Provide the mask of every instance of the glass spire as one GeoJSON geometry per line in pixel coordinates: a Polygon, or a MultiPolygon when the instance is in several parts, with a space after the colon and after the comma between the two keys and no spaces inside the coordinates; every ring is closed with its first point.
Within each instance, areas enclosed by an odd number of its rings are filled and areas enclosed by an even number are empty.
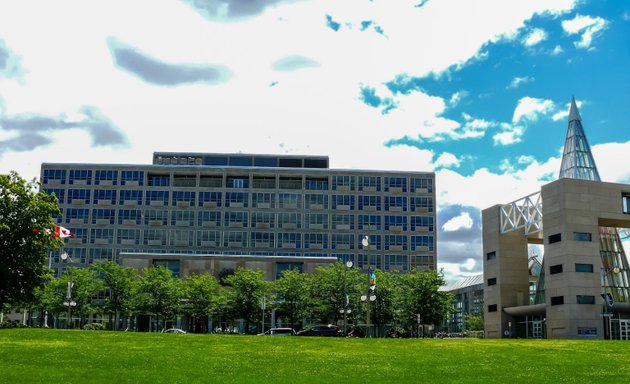
{"type": "Polygon", "coordinates": [[[563,153],[559,178],[568,178],[585,180],[600,181],[599,173],[596,166],[585,134],[583,129],[579,112],[574,98],[572,97],[568,120],[568,128],[563,153]]]}

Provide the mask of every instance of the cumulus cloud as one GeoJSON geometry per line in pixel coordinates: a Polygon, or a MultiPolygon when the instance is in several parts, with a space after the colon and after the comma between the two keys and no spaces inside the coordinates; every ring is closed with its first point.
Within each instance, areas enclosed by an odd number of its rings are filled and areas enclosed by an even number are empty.
{"type": "Polygon", "coordinates": [[[198,12],[208,19],[218,21],[228,21],[249,18],[262,14],[268,7],[276,6],[282,3],[289,3],[299,1],[297,0],[209,0],[181,0],[190,5],[198,12]]]}
{"type": "Polygon", "coordinates": [[[144,54],[132,47],[118,41],[116,39],[110,38],[108,42],[111,53],[113,56],[116,64],[121,68],[149,83],[166,86],[172,86],[184,84],[200,83],[204,83],[213,85],[225,82],[231,76],[231,72],[225,67],[220,65],[200,64],[175,64],[165,63],[144,54]]]}
{"type": "Polygon", "coordinates": [[[534,81],[534,77],[525,76],[523,77],[514,77],[510,83],[506,88],[509,89],[514,89],[524,84],[526,84],[534,81]]]}
{"type": "Polygon", "coordinates": [[[540,28],[535,28],[529,32],[522,40],[523,44],[527,47],[531,47],[538,44],[543,41],[547,39],[547,35],[546,31],[540,28]]]}
{"type": "Polygon", "coordinates": [[[530,97],[524,97],[519,100],[514,112],[512,120],[515,123],[522,122],[526,120],[533,121],[537,121],[540,116],[548,115],[554,108],[554,104],[551,100],[541,99],[530,97]]]}
{"type": "Polygon", "coordinates": [[[0,142],[0,155],[13,151],[29,151],[53,143],[51,136],[52,132],[73,129],[85,130],[90,134],[93,146],[123,146],[127,144],[127,140],[123,133],[106,117],[94,106],[82,106],[77,119],[71,119],[64,115],[56,116],[47,116],[33,113],[14,115],[0,115],[0,130],[12,135],[0,142]]]}
{"type": "Polygon", "coordinates": [[[608,24],[606,20],[600,17],[583,16],[578,14],[572,20],[566,20],[562,22],[562,27],[568,35],[580,34],[581,39],[573,44],[578,48],[589,49],[594,39],[597,35],[601,34],[608,24]]]}
{"type": "Polygon", "coordinates": [[[455,167],[455,168],[460,166],[461,160],[456,156],[454,154],[445,152],[446,153],[443,153],[438,157],[434,163],[435,168],[442,167],[455,167]]]}
{"type": "Polygon", "coordinates": [[[272,64],[272,68],[277,71],[295,71],[300,69],[318,67],[322,65],[316,61],[304,56],[298,55],[292,55],[280,59],[276,61],[272,64]]]}
{"type": "Polygon", "coordinates": [[[472,218],[468,212],[462,212],[459,216],[451,218],[451,219],[442,225],[442,229],[446,232],[456,231],[462,229],[468,229],[472,228],[473,222],[472,218]]]}

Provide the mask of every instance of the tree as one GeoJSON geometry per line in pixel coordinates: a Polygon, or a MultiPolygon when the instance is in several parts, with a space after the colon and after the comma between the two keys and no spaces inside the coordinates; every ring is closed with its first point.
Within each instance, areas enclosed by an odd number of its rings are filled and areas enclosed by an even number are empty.
{"type": "Polygon", "coordinates": [[[71,298],[76,304],[73,310],[80,315],[80,327],[83,326],[88,315],[95,312],[95,306],[92,300],[97,294],[105,289],[105,284],[97,278],[96,273],[92,268],[80,268],[70,267],[65,272],[61,280],[66,283],[71,282],[71,298]]]}
{"type": "Polygon", "coordinates": [[[128,267],[124,267],[112,261],[105,261],[107,262],[98,263],[94,265],[95,270],[97,271],[100,279],[109,291],[109,295],[105,298],[104,307],[109,313],[114,315],[114,330],[119,330],[120,317],[128,314],[131,306],[133,282],[137,279],[137,275],[133,269],[128,267]]]}
{"type": "Polygon", "coordinates": [[[60,216],[58,201],[55,196],[46,194],[38,190],[38,186],[35,181],[27,182],[19,176],[16,172],[12,171],[9,175],[0,175],[0,247],[1,251],[0,256],[0,309],[7,305],[31,302],[34,298],[35,287],[41,287],[49,270],[46,267],[46,250],[55,250],[62,245],[63,241],[47,234],[53,230],[54,226],[53,216],[60,216]]]}
{"type": "Polygon", "coordinates": [[[482,314],[465,314],[464,319],[465,319],[464,330],[467,331],[483,331],[484,329],[484,319],[482,314]]]}
{"type": "Polygon", "coordinates": [[[378,326],[376,330],[381,330],[382,326],[387,324],[398,323],[398,308],[401,300],[400,277],[399,273],[390,272],[388,273],[376,270],[376,280],[377,282],[374,293],[376,297],[373,307],[373,323],[378,326]]]}
{"type": "Polygon", "coordinates": [[[146,311],[156,316],[156,320],[158,328],[160,327],[160,319],[168,318],[173,316],[178,312],[182,295],[182,290],[181,281],[172,277],[171,271],[161,265],[143,269],[143,275],[139,280],[137,286],[137,301],[138,309],[146,311]]]}
{"type": "Polygon", "coordinates": [[[320,321],[325,322],[331,321],[337,323],[342,314],[347,294],[351,301],[358,302],[359,297],[366,294],[368,286],[368,281],[366,275],[362,276],[357,268],[348,268],[340,261],[329,266],[317,268],[317,273],[311,278],[311,294],[318,301],[313,308],[313,315],[318,316],[320,321]]]}
{"type": "Polygon", "coordinates": [[[245,325],[245,332],[250,334],[250,324],[257,321],[261,311],[260,307],[262,299],[266,294],[268,290],[268,284],[263,278],[263,271],[246,269],[239,267],[234,274],[226,277],[225,282],[232,288],[228,296],[229,298],[228,303],[231,305],[233,313],[236,317],[244,319],[245,325]]]}
{"type": "Polygon", "coordinates": [[[200,332],[207,332],[207,324],[206,320],[211,313],[216,313],[220,305],[225,303],[225,297],[222,293],[222,288],[216,278],[210,274],[203,274],[201,275],[193,274],[186,277],[184,281],[184,286],[185,296],[188,301],[188,312],[195,321],[193,321],[194,329],[200,329],[200,332]]]}
{"type": "Polygon", "coordinates": [[[283,314],[287,319],[288,325],[293,328],[305,315],[308,309],[312,304],[312,299],[308,292],[308,276],[296,269],[283,271],[281,277],[274,282],[273,287],[275,291],[275,295],[277,314],[283,314]]]}
{"type": "Polygon", "coordinates": [[[435,271],[421,271],[413,270],[408,273],[401,276],[401,285],[404,295],[401,303],[403,319],[406,323],[408,328],[412,328],[412,324],[416,324],[418,314],[422,324],[440,324],[448,315],[451,308],[451,303],[453,299],[453,295],[449,292],[439,291],[439,288],[446,283],[442,274],[435,271]]]}

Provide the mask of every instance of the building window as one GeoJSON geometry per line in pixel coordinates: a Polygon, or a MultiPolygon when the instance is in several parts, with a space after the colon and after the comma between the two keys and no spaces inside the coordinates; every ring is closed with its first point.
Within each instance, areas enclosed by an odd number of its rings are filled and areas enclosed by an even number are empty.
{"type": "Polygon", "coordinates": [[[575,266],[575,272],[593,273],[593,264],[584,264],[576,263],[575,266]]]}
{"type": "Polygon", "coordinates": [[[489,260],[495,260],[496,258],[496,253],[497,252],[493,251],[486,254],[486,259],[489,260]]]}
{"type": "Polygon", "coordinates": [[[623,193],[622,194],[622,199],[623,213],[628,214],[630,214],[630,193],[625,192],[623,193]]]}
{"type": "Polygon", "coordinates": [[[66,170],[52,169],[45,169],[43,172],[43,183],[46,184],[66,184],[66,170]]]}
{"type": "Polygon", "coordinates": [[[434,236],[411,236],[411,249],[415,251],[434,251],[434,236]]]}
{"type": "Polygon", "coordinates": [[[68,194],[67,203],[70,204],[74,204],[72,203],[79,204],[77,203],[84,204],[89,204],[90,202],[90,190],[84,189],[70,189],[68,190],[68,194]]]}
{"type": "Polygon", "coordinates": [[[579,232],[573,232],[573,239],[576,241],[588,241],[588,242],[592,241],[592,237],[591,233],[579,232]]]}
{"type": "Polygon", "coordinates": [[[197,182],[197,178],[196,175],[176,175],[178,174],[174,175],[173,184],[176,187],[196,187],[197,182]]]}
{"type": "Polygon", "coordinates": [[[434,222],[432,217],[426,216],[411,216],[411,231],[418,231],[423,232],[425,231],[430,232],[434,232],[434,222]]]}
{"type": "Polygon", "coordinates": [[[411,179],[411,192],[422,193],[432,193],[433,191],[433,180],[429,178],[415,178],[411,179]]]}
{"type": "Polygon", "coordinates": [[[385,230],[390,231],[407,231],[407,216],[391,216],[387,215],[389,216],[385,216],[385,230]]]}
{"type": "Polygon", "coordinates": [[[560,305],[564,304],[564,297],[562,296],[554,296],[556,297],[551,297],[551,306],[560,305]]]}
{"type": "Polygon", "coordinates": [[[222,196],[221,192],[200,192],[199,197],[198,206],[203,207],[222,207],[222,196]]]}
{"type": "Polygon", "coordinates": [[[333,175],[332,178],[332,190],[355,190],[355,177],[347,175],[333,175]]]}
{"type": "Polygon", "coordinates": [[[119,198],[119,205],[140,205],[142,201],[142,191],[134,190],[121,190],[119,198]]]}
{"type": "Polygon", "coordinates": [[[172,206],[187,207],[194,206],[196,200],[196,196],[195,192],[181,191],[174,191],[172,194],[172,206]]]}
{"type": "Polygon", "coordinates": [[[488,306],[488,312],[497,312],[497,304],[491,304],[489,305],[488,306]]]}
{"type": "Polygon", "coordinates": [[[577,302],[577,304],[595,304],[595,298],[594,296],[586,295],[578,295],[576,296],[577,302]]]}
{"type": "Polygon", "coordinates": [[[359,191],[365,191],[380,192],[381,188],[381,178],[378,176],[359,176],[359,191]]]}
{"type": "Polygon", "coordinates": [[[168,175],[152,174],[148,174],[147,178],[148,180],[148,185],[151,186],[161,187],[166,186],[170,186],[170,176],[168,175]]]}
{"type": "Polygon", "coordinates": [[[233,188],[238,189],[249,188],[249,180],[247,176],[228,176],[227,179],[227,188],[233,188]]]}
{"type": "Polygon", "coordinates": [[[65,189],[51,189],[47,188],[43,190],[45,193],[50,195],[54,194],[57,198],[60,205],[65,203],[65,189]]]}
{"type": "Polygon", "coordinates": [[[561,241],[561,235],[559,232],[558,234],[550,235],[548,238],[549,245],[550,244],[556,243],[561,241]]]}
{"type": "Polygon", "coordinates": [[[403,177],[384,177],[384,190],[387,192],[407,192],[407,178],[403,177]]]}
{"type": "Polygon", "coordinates": [[[381,222],[381,215],[359,215],[359,230],[376,230],[380,231],[382,227],[381,222]]]}
{"type": "Polygon", "coordinates": [[[92,177],[92,170],[69,170],[69,184],[91,185],[92,177]]]}
{"type": "Polygon", "coordinates": [[[142,186],[144,181],[144,171],[121,171],[121,185],[131,185],[142,186]]]}
{"type": "Polygon", "coordinates": [[[562,273],[563,272],[563,268],[562,264],[558,264],[560,265],[554,265],[550,266],[550,273],[551,275],[556,274],[562,273]]]}
{"type": "Polygon", "coordinates": [[[276,265],[276,279],[277,279],[281,278],[284,271],[296,270],[301,273],[303,272],[303,263],[288,263],[278,262],[276,265]]]}
{"type": "Polygon", "coordinates": [[[310,190],[328,190],[328,186],[329,186],[327,178],[306,178],[305,183],[305,189],[310,190]]]}
{"type": "Polygon", "coordinates": [[[118,171],[114,170],[95,170],[95,185],[117,185],[118,171]]]}
{"type": "Polygon", "coordinates": [[[497,283],[497,279],[495,278],[489,278],[487,281],[487,285],[490,286],[496,285],[497,283]]]}
{"type": "Polygon", "coordinates": [[[180,274],[180,261],[178,260],[154,260],[153,263],[154,266],[160,266],[164,267],[169,270],[174,278],[178,278],[180,274]]]}

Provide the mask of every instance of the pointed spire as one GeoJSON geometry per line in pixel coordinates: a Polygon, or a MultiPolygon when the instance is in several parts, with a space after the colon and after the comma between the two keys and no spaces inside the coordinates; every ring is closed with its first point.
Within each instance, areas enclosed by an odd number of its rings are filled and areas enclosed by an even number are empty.
{"type": "Polygon", "coordinates": [[[568,126],[560,169],[559,178],[567,178],[587,180],[600,181],[600,177],[591,152],[586,136],[582,127],[581,119],[574,97],[572,97],[570,109],[569,113],[568,126]]]}
{"type": "Polygon", "coordinates": [[[571,104],[569,114],[569,122],[576,120],[580,120],[581,122],[581,117],[578,110],[574,97],[572,96],[571,104]]]}

